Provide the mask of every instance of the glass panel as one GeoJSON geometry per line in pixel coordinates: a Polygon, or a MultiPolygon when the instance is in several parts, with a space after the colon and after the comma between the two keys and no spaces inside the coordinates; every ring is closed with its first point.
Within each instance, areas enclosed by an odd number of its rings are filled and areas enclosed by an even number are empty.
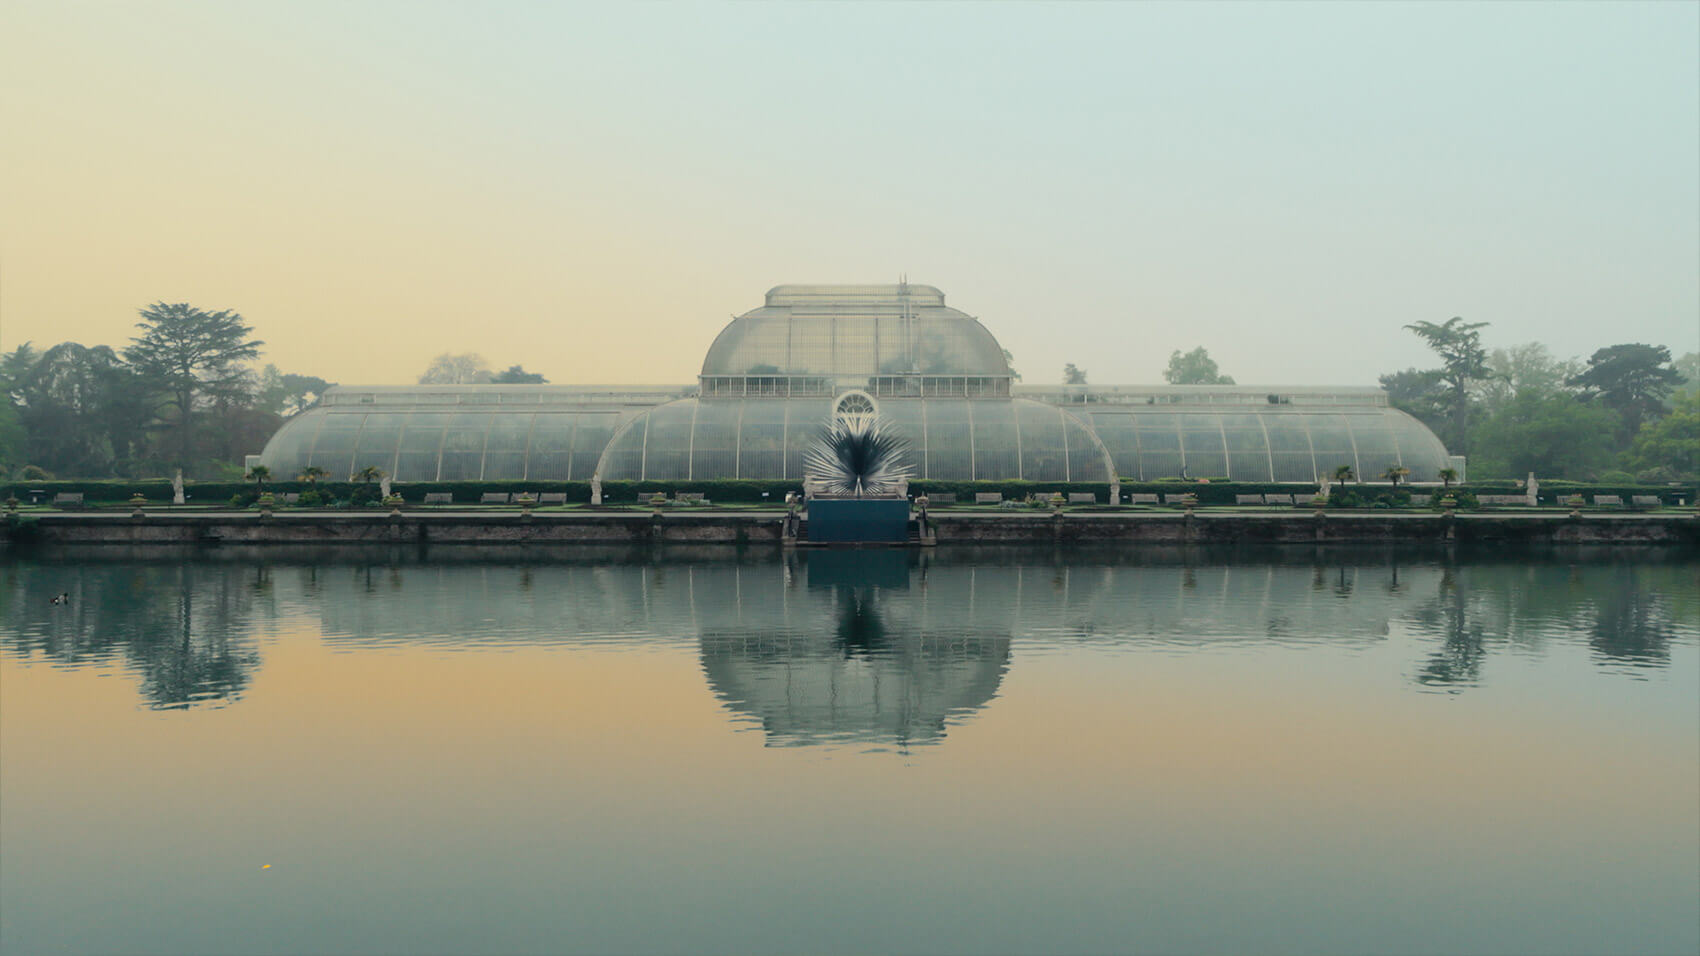
{"type": "Polygon", "coordinates": [[[354,447],[366,415],[362,413],[337,413],[327,415],[314,444],[309,463],[324,469],[328,472],[331,480],[346,480],[353,470],[352,466],[354,447]]]}
{"type": "Polygon", "coordinates": [[[439,478],[439,455],[445,427],[450,417],[447,413],[416,412],[409,415],[400,443],[400,450],[396,460],[395,481],[433,481],[439,478]]]}
{"type": "Polygon", "coordinates": [[[875,339],[877,323],[869,319],[848,318],[833,320],[835,353],[833,363],[834,372],[841,375],[866,375],[877,370],[878,362],[875,339]]]}
{"type": "Polygon", "coordinates": [[[1302,453],[1308,458],[1311,450],[1304,419],[1301,415],[1285,413],[1271,413],[1261,417],[1266,428],[1271,451],[1278,452],[1302,453]]]}
{"type": "Polygon", "coordinates": [[[1142,463],[1140,457],[1140,445],[1136,437],[1134,415],[1123,412],[1092,412],[1088,416],[1097,435],[1109,451],[1119,476],[1142,481],[1142,463]]]}
{"type": "Polygon", "coordinates": [[[658,407],[650,412],[649,432],[644,449],[643,476],[644,480],[684,480],[688,478],[689,452],[692,420],[698,404],[697,400],[688,399],[658,407]]]}
{"type": "Polygon", "coordinates": [[[322,412],[308,412],[287,421],[268,443],[263,453],[263,458],[268,467],[277,475],[292,478],[300,473],[308,464],[308,453],[324,420],[329,414],[322,412]]]}
{"type": "Polygon", "coordinates": [[[440,481],[477,480],[481,477],[483,453],[491,416],[487,414],[461,413],[450,418],[444,437],[440,474],[440,481]]]}
{"type": "Polygon", "coordinates": [[[1353,415],[1347,417],[1357,449],[1358,460],[1363,472],[1359,477],[1365,480],[1380,480],[1388,469],[1399,465],[1398,449],[1390,429],[1380,415],[1353,415]]]}
{"type": "Polygon", "coordinates": [[[786,476],[800,480],[803,473],[803,456],[807,447],[820,435],[831,409],[831,401],[823,399],[815,400],[794,400],[785,404],[788,412],[786,440],[786,476]]]}
{"type": "Polygon", "coordinates": [[[1216,477],[1227,477],[1227,464],[1222,435],[1216,415],[1183,414],[1177,416],[1180,425],[1182,448],[1187,477],[1195,478],[1216,477]]]}
{"type": "Polygon", "coordinates": [[[365,424],[360,433],[352,460],[356,471],[367,466],[376,466],[393,477],[395,470],[396,456],[401,436],[407,417],[405,413],[387,412],[374,412],[367,415],[365,424]]]}
{"type": "Polygon", "coordinates": [[[484,480],[520,480],[525,478],[526,450],[533,422],[534,415],[505,413],[492,416],[485,450],[483,474],[484,480]]]}
{"type": "Polygon", "coordinates": [[[698,480],[735,477],[737,466],[739,416],[744,403],[740,401],[699,401],[692,445],[691,476],[698,480]]]}
{"type": "Polygon", "coordinates": [[[742,424],[738,440],[738,477],[758,479],[780,479],[785,477],[785,403],[768,401],[747,401],[742,404],[742,424]]]}
{"type": "Polygon", "coordinates": [[[1061,410],[1025,401],[1012,403],[1020,430],[1021,476],[1027,480],[1042,481],[1069,481],[1069,450],[1061,410]]]}
{"type": "Polygon", "coordinates": [[[1307,453],[1278,452],[1274,454],[1274,481],[1283,482],[1311,482],[1317,480],[1313,467],[1312,457],[1307,453]]]}
{"type": "Polygon", "coordinates": [[[880,413],[894,431],[908,442],[906,457],[914,478],[925,478],[925,449],[923,441],[923,411],[921,401],[883,401],[880,406],[880,413]]]}
{"type": "Polygon", "coordinates": [[[1339,466],[1350,466],[1355,472],[1358,466],[1357,459],[1344,416],[1337,414],[1321,414],[1306,418],[1313,447],[1317,474],[1332,476],[1339,466]]]}
{"type": "Polygon", "coordinates": [[[529,480],[555,481],[568,480],[574,430],[579,418],[578,414],[542,412],[536,415],[532,424],[525,466],[525,477],[529,480]]]}
{"type": "Polygon", "coordinates": [[[937,480],[971,480],[975,479],[969,422],[968,401],[959,399],[931,399],[923,401],[926,423],[926,457],[928,477],[937,480]]]}
{"type": "MultiPolygon", "coordinates": [[[[601,457],[602,479],[606,481],[629,480],[640,480],[642,476],[642,453],[650,416],[656,409],[651,409],[638,417],[629,427],[614,437],[601,457]]],[[[574,468],[576,472],[579,465],[575,454],[574,468]]],[[[589,425],[587,421],[580,424],[580,430],[589,425]]]]}
{"type": "Polygon", "coordinates": [[[783,370],[797,374],[834,374],[836,370],[833,359],[833,331],[831,318],[793,318],[790,323],[791,346],[788,366],[783,370]]]}
{"type": "Polygon", "coordinates": [[[973,402],[968,404],[973,437],[975,460],[975,474],[985,479],[996,480],[1022,477],[1019,472],[1018,441],[1014,410],[1008,402],[973,402]]]}
{"type": "MultiPolygon", "coordinates": [[[[588,481],[596,474],[608,446],[623,419],[619,413],[594,413],[586,412],[578,415],[572,439],[572,448],[569,479],[580,481],[588,481]]],[[[638,433],[641,441],[642,429],[637,428],[638,433]]],[[[610,475],[602,474],[603,479],[610,479],[610,475]]]]}

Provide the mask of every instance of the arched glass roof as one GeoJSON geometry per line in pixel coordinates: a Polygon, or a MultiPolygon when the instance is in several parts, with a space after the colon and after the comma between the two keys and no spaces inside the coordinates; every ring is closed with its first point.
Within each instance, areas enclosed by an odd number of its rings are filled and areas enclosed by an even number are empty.
{"type": "Polygon", "coordinates": [[[711,344],[702,367],[702,376],[817,376],[848,387],[859,387],[876,375],[935,375],[1010,376],[999,342],[974,318],[944,305],[943,294],[931,286],[781,286],[769,291],[766,306],[735,318],[711,344]]]}
{"type": "Polygon", "coordinates": [[[1422,424],[1404,412],[1382,407],[1303,407],[1266,405],[1242,407],[1091,406],[1073,409],[1087,419],[1114,459],[1120,476],[1130,480],[1153,480],[1170,477],[1225,477],[1235,481],[1313,482],[1348,464],[1360,478],[1372,479],[1396,464],[1410,469],[1412,479],[1431,482],[1449,460],[1442,443],[1422,424]]]}
{"type": "MultiPolygon", "coordinates": [[[[630,423],[610,444],[601,467],[604,480],[698,480],[718,478],[801,479],[803,454],[833,410],[833,399],[685,399],[660,406],[630,423]]],[[[883,401],[878,409],[910,442],[910,461],[917,479],[962,480],[1109,481],[1109,457],[1083,421],[1064,409],[1023,400],[920,399],[883,401]]]]}
{"type": "Polygon", "coordinates": [[[325,469],[332,480],[340,480],[372,464],[399,481],[504,480],[589,480],[603,451],[621,423],[637,415],[638,411],[622,408],[524,411],[515,409],[463,407],[415,409],[400,407],[365,409],[356,405],[314,408],[290,419],[268,443],[260,459],[278,479],[292,479],[310,465],[325,469]]]}

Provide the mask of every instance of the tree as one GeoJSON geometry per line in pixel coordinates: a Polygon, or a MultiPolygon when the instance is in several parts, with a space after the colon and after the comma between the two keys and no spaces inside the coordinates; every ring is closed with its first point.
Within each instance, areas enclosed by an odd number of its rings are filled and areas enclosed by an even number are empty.
{"type": "Polygon", "coordinates": [[[1430,428],[1438,431],[1447,419],[1447,392],[1439,370],[1420,370],[1413,368],[1379,376],[1379,384],[1388,395],[1389,404],[1393,407],[1409,413],[1430,428]]]}
{"type": "Polygon", "coordinates": [[[1487,363],[1486,352],[1480,344],[1478,329],[1488,326],[1488,322],[1466,323],[1459,317],[1454,317],[1441,324],[1423,321],[1403,326],[1422,338],[1441,359],[1440,380],[1446,388],[1445,406],[1450,422],[1450,434],[1442,436],[1448,446],[1467,452],[1469,396],[1471,384],[1489,378],[1492,373],[1487,363]]]}
{"type": "Polygon", "coordinates": [[[1450,490],[1451,484],[1457,481],[1459,477],[1458,471],[1450,467],[1443,467],[1437,471],[1437,477],[1443,482],[1443,486],[1446,490],[1450,490]]]}
{"type": "Polygon", "coordinates": [[[1233,377],[1219,374],[1217,363],[1210,358],[1205,348],[1199,347],[1185,354],[1177,350],[1171,353],[1167,369],[1163,372],[1165,381],[1172,384],[1236,385],[1233,377]]]}
{"type": "Polygon", "coordinates": [[[1477,383],[1475,396],[1480,414],[1490,415],[1498,411],[1519,392],[1533,390],[1544,393],[1559,393],[1569,391],[1568,380],[1582,371],[1583,363],[1574,359],[1557,360],[1543,343],[1531,342],[1490,351],[1487,362],[1492,376],[1477,383]]]}
{"type": "Polygon", "coordinates": [[[282,414],[289,415],[298,414],[314,403],[333,384],[319,377],[289,373],[285,373],[281,379],[284,396],[282,414]]]}
{"type": "Polygon", "coordinates": [[[1020,381],[1022,377],[1020,372],[1015,369],[1013,362],[1013,355],[1006,347],[1000,351],[1009,369],[1013,381],[1020,381]]]}
{"type": "Polygon", "coordinates": [[[1340,465],[1334,470],[1333,477],[1334,481],[1341,483],[1355,480],[1355,475],[1353,465],[1340,465]]]}
{"type": "Polygon", "coordinates": [[[1073,363],[1067,363],[1063,369],[1064,384],[1073,385],[1083,385],[1087,384],[1087,374],[1086,370],[1079,368],[1073,363]]]}
{"type": "Polygon", "coordinates": [[[22,402],[21,388],[40,356],[31,346],[29,341],[18,346],[15,350],[0,357],[0,398],[10,399],[14,404],[22,402]]]}
{"type": "Polygon", "coordinates": [[[482,356],[475,353],[452,354],[444,353],[434,358],[428,368],[419,378],[419,384],[483,384],[491,382],[493,376],[482,356]]]}
{"type": "Polygon", "coordinates": [[[112,349],[105,346],[86,347],[74,342],[64,342],[40,354],[16,389],[20,402],[19,417],[28,435],[29,459],[64,475],[99,477],[111,476],[115,460],[128,457],[133,443],[141,442],[153,408],[151,399],[112,349]]]}
{"type": "Polygon", "coordinates": [[[271,473],[269,467],[262,464],[252,466],[247,477],[255,481],[257,492],[263,492],[264,483],[271,478],[271,473]]]}
{"type": "Polygon", "coordinates": [[[548,380],[541,374],[526,372],[521,365],[515,364],[497,375],[491,380],[496,384],[547,384],[548,380]]]}
{"type": "Polygon", "coordinates": [[[1387,468],[1383,473],[1383,477],[1387,478],[1396,490],[1401,480],[1410,475],[1410,469],[1399,465],[1394,465],[1387,468]]]}
{"type": "Polygon", "coordinates": [[[373,465],[368,465],[351,475],[349,480],[359,480],[368,485],[373,482],[381,479],[385,476],[385,472],[377,466],[373,465]]]}
{"type": "Polygon", "coordinates": [[[1619,413],[1629,434],[1637,433],[1645,422],[1660,417],[1665,411],[1664,401],[1685,378],[1670,366],[1671,356],[1668,348],[1630,342],[1599,349],[1588,360],[1588,367],[1568,381],[1619,413]]]}
{"type": "Polygon", "coordinates": [[[1678,390],[1684,393],[1692,393],[1700,391],[1700,352],[1689,352],[1671,362],[1673,367],[1685,380],[1678,390]]]}
{"type": "Polygon", "coordinates": [[[194,432],[191,425],[197,403],[216,398],[226,400],[247,389],[247,375],[242,363],[257,357],[263,342],[251,338],[252,331],[241,315],[229,309],[211,313],[184,303],[157,302],[140,311],[143,321],[136,324],[143,332],[124,353],[134,371],[167,396],[165,406],[176,410],[178,464],[187,470],[192,466],[194,432]]]}
{"type": "Polygon", "coordinates": [[[1472,444],[1481,450],[1472,461],[1471,474],[1483,477],[1519,477],[1532,471],[1540,475],[1581,480],[1590,479],[1610,466],[1616,444],[1613,437],[1616,415],[1599,405],[1585,403],[1570,395],[1525,391],[1511,400],[1504,409],[1479,423],[1472,444]]]}
{"type": "Polygon", "coordinates": [[[1640,473],[1654,473],[1656,480],[1692,480],[1700,476],[1700,390],[1684,394],[1669,413],[1657,421],[1646,423],[1635,436],[1627,461],[1631,470],[1640,473]]]}
{"type": "Polygon", "coordinates": [[[298,479],[309,484],[315,484],[319,479],[329,477],[329,472],[325,469],[318,466],[310,465],[303,469],[298,479]]]}

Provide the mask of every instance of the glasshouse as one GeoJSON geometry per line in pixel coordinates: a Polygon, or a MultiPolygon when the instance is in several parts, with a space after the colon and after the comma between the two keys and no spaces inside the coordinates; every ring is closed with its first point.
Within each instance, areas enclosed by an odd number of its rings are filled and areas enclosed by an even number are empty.
{"type": "Polygon", "coordinates": [[[1391,407],[1379,388],[1204,386],[1018,386],[999,342],[976,318],[946,305],[938,288],[904,283],[884,286],[778,286],[767,293],[765,306],[732,319],[709,346],[697,384],[672,387],[516,385],[336,387],[280,429],[257,459],[275,474],[292,476],[313,465],[336,477],[375,465],[398,481],[511,480],[628,480],[801,479],[804,451],[834,415],[876,416],[905,438],[916,479],[1098,482],[1208,476],[1255,482],[1316,480],[1344,465],[1367,477],[1399,465],[1422,479],[1461,465],[1419,421],[1391,407]]]}

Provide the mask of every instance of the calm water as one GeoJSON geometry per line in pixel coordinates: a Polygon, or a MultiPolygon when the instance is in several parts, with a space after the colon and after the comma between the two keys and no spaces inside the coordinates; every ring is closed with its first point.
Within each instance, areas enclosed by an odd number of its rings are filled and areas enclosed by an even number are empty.
{"type": "Polygon", "coordinates": [[[943,551],[937,555],[447,550],[352,552],[81,550],[0,561],[0,951],[33,952],[1146,952],[1695,953],[1700,947],[1700,569],[1692,556],[1626,550],[1507,556],[1288,553],[943,551]]]}

